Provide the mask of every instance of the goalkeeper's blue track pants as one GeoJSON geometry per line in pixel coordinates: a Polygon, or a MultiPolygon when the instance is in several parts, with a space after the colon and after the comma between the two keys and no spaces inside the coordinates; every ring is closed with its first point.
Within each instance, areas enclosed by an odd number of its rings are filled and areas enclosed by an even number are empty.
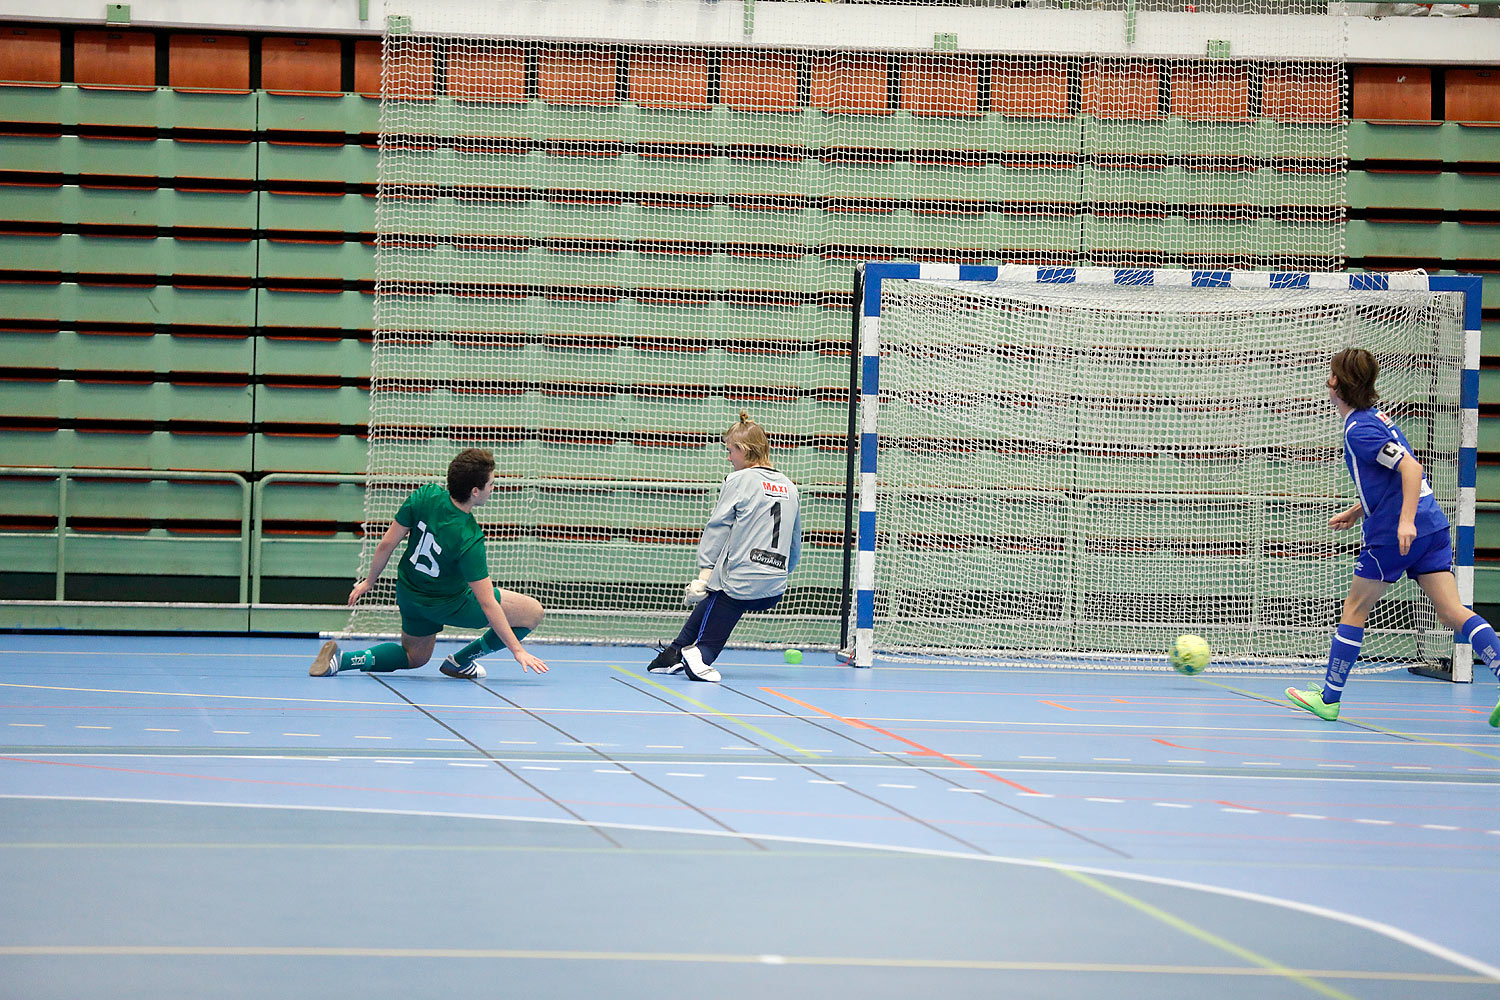
{"type": "Polygon", "coordinates": [[[675,641],[678,646],[696,645],[705,664],[712,664],[721,652],[735,626],[745,612],[764,610],[776,605],[783,595],[747,600],[734,599],[720,591],[709,590],[707,597],[695,606],[675,641]]]}

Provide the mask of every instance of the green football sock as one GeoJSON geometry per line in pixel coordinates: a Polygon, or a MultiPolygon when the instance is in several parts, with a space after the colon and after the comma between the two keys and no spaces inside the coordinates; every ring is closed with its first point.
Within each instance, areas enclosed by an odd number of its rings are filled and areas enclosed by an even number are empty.
{"type": "MultiPolygon", "coordinates": [[[[487,629],[480,637],[465,646],[453,655],[456,663],[461,667],[466,667],[474,660],[486,654],[498,651],[504,647],[496,632],[492,629],[487,629]]],[[[524,628],[512,628],[518,642],[530,633],[530,629],[524,628]]]]}
{"type": "Polygon", "coordinates": [[[454,660],[461,667],[467,667],[474,659],[501,648],[502,644],[493,629],[487,629],[482,635],[463,647],[454,654],[454,660]]]}
{"type": "Polygon", "coordinates": [[[409,662],[404,648],[398,643],[386,642],[367,649],[345,654],[341,657],[340,669],[356,669],[368,672],[390,672],[409,668],[409,662]]]}

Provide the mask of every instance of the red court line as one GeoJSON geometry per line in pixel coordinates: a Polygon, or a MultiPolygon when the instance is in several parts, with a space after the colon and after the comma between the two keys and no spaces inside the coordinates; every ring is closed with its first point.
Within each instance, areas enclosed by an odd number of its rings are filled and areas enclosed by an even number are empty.
{"type": "Polygon", "coordinates": [[[798,705],[806,709],[855,728],[874,731],[914,748],[909,753],[914,756],[932,756],[995,780],[1021,791],[1033,794],[1039,794],[1029,787],[930,748],[862,720],[841,716],[768,687],[763,686],[760,690],[798,705]]]}

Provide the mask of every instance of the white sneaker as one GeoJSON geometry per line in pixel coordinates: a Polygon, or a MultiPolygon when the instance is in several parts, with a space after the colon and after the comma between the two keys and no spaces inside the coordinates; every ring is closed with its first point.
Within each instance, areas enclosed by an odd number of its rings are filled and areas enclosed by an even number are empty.
{"type": "Polygon", "coordinates": [[[335,675],[339,672],[341,655],[337,643],[331,639],[323,644],[309,669],[309,676],[330,676],[335,675]]]}
{"type": "Polygon", "coordinates": [[[705,664],[701,653],[695,645],[691,645],[681,648],[682,665],[687,675],[694,681],[711,682],[718,682],[722,679],[720,673],[713,667],[705,664]]]}
{"type": "Polygon", "coordinates": [[[464,679],[479,680],[487,676],[485,668],[476,661],[471,662],[467,667],[462,667],[458,665],[454,656],[450,654],[440,666],[440,672],[447,676],[464,679]]]}

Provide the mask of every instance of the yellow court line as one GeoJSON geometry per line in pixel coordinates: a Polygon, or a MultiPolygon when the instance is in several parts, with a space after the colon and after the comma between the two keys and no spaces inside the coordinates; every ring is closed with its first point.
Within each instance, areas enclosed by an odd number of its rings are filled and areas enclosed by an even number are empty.
{"type": "MultiPolygon", "coordinates": [[[[1427,738],[1422,736],[1380,726],[1361,719],[1359,720],[1345,720],[1386,735],[1399,737],[1430,745],[1453,749],[1490,760],[1500,761],[1500,755],[1488,753],[1465,746],[1427,738]]],[[[1200,676],[1196,678],[1201,681],[1231,692],[1255,699],[1269,705],[1282,705],[1297,712],[1289,702],[1279,702],[1268,700],[1260,694],[1200,676]]]]}
{"type": "Polygon", "coordinates": [[[1062,874],[1135,909],[1177,930],[1254,964],[1269,973],[1285,977],[1313,991],[1336,1000],[1355,1000],[1350,995],[1318,981],[1307,971],[1292,969],[1240,946],[1088,875],[1064,868],[1058,870],[1062,874]]]}
{"type": "Polygon", "coordinates": [[[1199,966],[1148,964],[863,957],[859,956],[799,956],[795,955],[512,949],[409,948],[284,946],[22,945],[0,947],[0,956],[133,957],[227,957],[346,958],[455,958],[503,960],[601,961],[855,967],[1077,973],[1261,977],[1293,976],[1415,983],[1487,984],[1494,981],[1478,975],[1386,972],[1359,970],[1303,970],[1252,968],[1237,966],[1199,966]]]}
{"type": "MultiPolygon", "coordinates": [[[[81,693],[100,693],[166,697],[205,698],[286,702],[301,702],[317,704],[364,705],[383,707],[407,707],[402,702],[338,699],[299,698],[274,696],[255,696],[193,692],[178,692],[154,690],[108,689],[0,682],[0,688],[10,688],[59,691],[81,693]]],[[[469,706],[447,706],[452,707],[473,707],[469,706]]]]}
{"type": "Polygon", "coordinates": [[[626,675],[681,700],[689,703],[707,713],[729,721],[806,757],[817,759],[818,754],[802,748],[763,729],[735,716],[718,710],[707,704],[651,679],[619,666],[611,664],[610,669],[626,675]]]}

